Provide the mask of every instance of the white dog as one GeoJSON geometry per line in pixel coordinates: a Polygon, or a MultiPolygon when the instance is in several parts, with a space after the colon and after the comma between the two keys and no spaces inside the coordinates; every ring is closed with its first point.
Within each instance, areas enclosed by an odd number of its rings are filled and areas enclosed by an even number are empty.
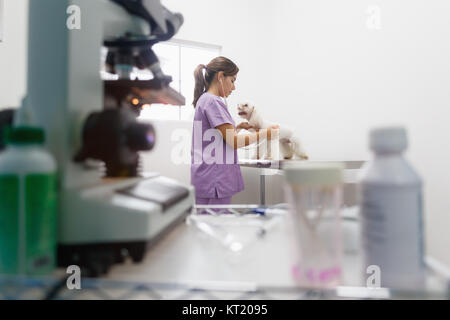
{"type": "MultiPolygon", "coordinates": [[[[279,158],[286,159],[298,158],[303,160],[308,159],[308,157],[303,149],[300,139],[294,135],[293,131],[284,126],[280,126],[279,133],[279,140],[275,140],[276,144],[274,146],[273,141],[264,141],[258,149],[263,151],[258,152],[256,157],[260,159],[279,160],[279,158]],[[272,149],[274,148],[277,143],[279,146],[279,156],[275,155],[272,149]]],[[[238,115],[248,121],[250,125],[256,129],[265,129],[275,125],[276,124],[263,119],[253,104],[246,102],[248,103],[242,103],[238,105],[238,115]]]]}

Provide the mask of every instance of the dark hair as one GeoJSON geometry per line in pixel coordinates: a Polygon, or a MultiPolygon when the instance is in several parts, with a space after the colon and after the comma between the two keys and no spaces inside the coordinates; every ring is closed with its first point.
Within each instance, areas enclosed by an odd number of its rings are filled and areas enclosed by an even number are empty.
{"type": "Polygon", "coordinates": [[[195,109],[198,100],[202,94],[208,90],[215,76],[218,72],[223,71],[225,76],[232,76],[236,75],[240,71],[236,64],[229,59],[221,56],[219,56],[210,61],[207,65],[198,65],[194,72],[195,84],[193,105],[195,109]],[[203,69],[205,69],[205,75],[203,75],[203,69]]]}

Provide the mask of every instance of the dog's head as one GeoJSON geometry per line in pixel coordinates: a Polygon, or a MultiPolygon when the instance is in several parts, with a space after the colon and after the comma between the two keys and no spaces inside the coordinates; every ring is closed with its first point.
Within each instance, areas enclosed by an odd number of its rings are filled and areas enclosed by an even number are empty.
{"type": "Polygon", "coordinates": [[[243,118],[247,120],[250,120],[250,118],[255,108],[255,107],[252,103],[247,102],[239,104],[237,109],[238,111],[238,115],[243,118]]]}

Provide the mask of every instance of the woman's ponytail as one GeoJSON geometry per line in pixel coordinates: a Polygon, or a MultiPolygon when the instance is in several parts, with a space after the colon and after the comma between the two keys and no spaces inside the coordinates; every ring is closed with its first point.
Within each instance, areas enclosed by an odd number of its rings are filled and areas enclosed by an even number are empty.
{"type": "Polygon", "coordinates": [[[194,72],[195,84],[193,105],[195,109],[196,105],[196,104],[201,95],[206,91],[206,82],[203,73],[203,69],[205,69],[205,65],[201,65],[203,64],[197,66],[194,72]]]}
{"type": "Polygon", "coordinates": [[[220,56],[210,61],[207,66],[202,64],[198,65],[194,72],[195,83],[193,104],[195,109],[198,100],[203,93],[208,90],[215,77],[216,73],[223,71],[224,76],[235,76],[239,71],[239,69],[230,59],[220,56]],[[205,69],[205,73],[203,75],[203,69],[205,69]]]}

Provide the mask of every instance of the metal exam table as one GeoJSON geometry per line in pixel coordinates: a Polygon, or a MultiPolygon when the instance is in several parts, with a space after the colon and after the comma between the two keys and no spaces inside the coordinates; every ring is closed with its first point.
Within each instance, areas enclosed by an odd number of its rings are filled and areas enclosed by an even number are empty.
{"type": "Polygon", "coordinates": [[[255,160],[245,159],[243,160],[239,160],[240,167],[245,167],[254,168],[259,170],[260,178],[260,205],[265,206],[266,204],[266,193],[265,178],[267,175],[282,174],[282,170],[285,165],[297,162],[302,163],[323,163],[338,162],[344,164],[344,183],[356,183],[356,175],[357,171],[361,168],[365,161],[359,160],[342,161],[338,160],[292,160],[278,160],[274,161],[270,160],[255,160]]]}

